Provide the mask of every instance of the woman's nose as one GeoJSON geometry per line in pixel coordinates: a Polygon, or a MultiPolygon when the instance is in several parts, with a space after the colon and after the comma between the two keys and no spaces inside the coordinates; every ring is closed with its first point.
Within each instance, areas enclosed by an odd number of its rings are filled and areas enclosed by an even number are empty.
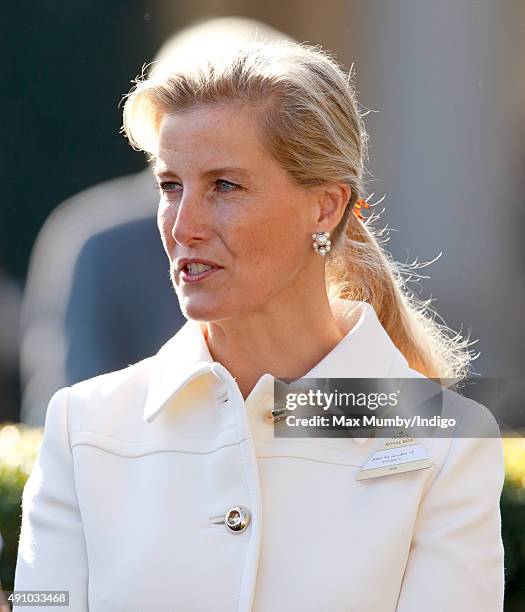
{"type": "Polygon", "coordinates": [[[203,197],[197,194],[188,193],[183,195],[177,208],[171,232],[174,240],[180,244],[187,244],[195,240],[201,240],[205,238],[209,230],[208,217],[205,211],[203,197]]]}

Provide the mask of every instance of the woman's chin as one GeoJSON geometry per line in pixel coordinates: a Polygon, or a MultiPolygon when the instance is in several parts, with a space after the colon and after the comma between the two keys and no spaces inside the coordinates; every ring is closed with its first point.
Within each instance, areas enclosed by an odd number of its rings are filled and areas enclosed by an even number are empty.
{"type": "Polygon", "coordinates": [[[227,318],[228,314],[223,304],[218,304],[216,299],[202,296],[179,296],[179,304],[182,312],[187,319],[198,321],[207,322],[227,318]]]}

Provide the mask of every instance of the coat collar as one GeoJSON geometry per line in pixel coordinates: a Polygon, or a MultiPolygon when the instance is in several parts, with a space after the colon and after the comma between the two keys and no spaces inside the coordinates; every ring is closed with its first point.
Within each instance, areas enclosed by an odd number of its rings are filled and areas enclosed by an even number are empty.
{"type": "MultiPolygon", "coordinates": [[[[409,366],[406,360],[382,326],[373,307],[369,303],[350,301],[339,298],[331,303],[333,313],[346,335],[327,355],[304,376],[311,378],[401,378],[408,375],[409,366]],[[358,320],[355,324],[354,312],[358,320]]],[[[151,422],[179,393],[189,382],[203,375],[215,374],[216,367],[224,367],[214,361],[208,349],[201,322],[189,320],[160,350],[152,359],[148,391],[143,414],[143,421],[151,422]]],[[[273,393],[273,376],[265,373],[259,380],[247,399],[260,392],[273,393]]],[[[368,438],[358,438],[358,442],[365,442],[368,438]]]]}

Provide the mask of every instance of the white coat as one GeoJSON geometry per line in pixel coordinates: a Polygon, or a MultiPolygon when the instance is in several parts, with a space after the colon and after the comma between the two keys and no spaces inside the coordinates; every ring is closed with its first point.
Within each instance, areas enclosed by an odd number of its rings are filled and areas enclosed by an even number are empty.
{"type": "MultiPolygon", "coordinates": [[[[433,463],[429,468],[360,481],[355,476],[384,438],[276,438],[268,414],[273,404],[273,376],[264,374],[244,402],[234,377],[210,356],[199,322],[190,321],[154,356],[129,367],[59,390],[50,401],[40,454],[24,490],[22,527],[15,578],[15,590],[69,590],[70,610],[77,612],[250,612],[497,612],[502,610],[504,579],[499,502],[504,476],[502,446],[494,416],[482,405],[462,397],[451,409],[464,421],[496,437],[423,438],[433,463]],[[250,513],[248,526],[236,533],[223,523],[228,510],[241,505],[250,513]]],[[[419,377],[392,342],[369,304],[363,303],[359,321],[340,343],[308,373],[307,377],[419,377]]],[[[332,306],[343,326],[342,300],[332,306]]]]}

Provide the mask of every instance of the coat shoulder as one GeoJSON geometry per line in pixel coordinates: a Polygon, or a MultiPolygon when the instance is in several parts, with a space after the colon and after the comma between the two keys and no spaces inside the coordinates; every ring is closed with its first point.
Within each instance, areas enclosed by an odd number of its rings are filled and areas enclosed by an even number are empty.
{"type": "Polygon", "coordinates": [[[131,364],[124,368],[101,374],[81,381],[70,386],[69,391],[71,396],[87,399],[117,391],[123,386],[140,384],[143,378],[147,384],[147,378],[156,356],[152,356],[138,362],[131,364]]]}
{"type": "Polygon", "coordinates": [[[141,420],[148,389],[151,372],[157,356],[151,356],[125,368],[96,376],[77,383],[68,388],[68,410],[70,427],[71,431],[97,431],[104,432],[120,428],[125,429],[126,423],[141,420]]]}

